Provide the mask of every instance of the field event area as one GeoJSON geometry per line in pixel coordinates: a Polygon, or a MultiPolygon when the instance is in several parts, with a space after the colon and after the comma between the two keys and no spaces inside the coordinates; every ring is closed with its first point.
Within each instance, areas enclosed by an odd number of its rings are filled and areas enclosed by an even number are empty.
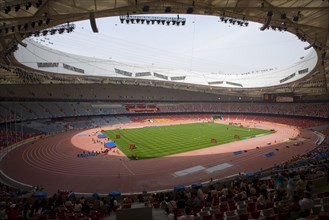
{"type": "Polygon", "coordinates": [[[162,157],[185,152],[206,148],[223,144],[257,137],[258,136],[272,133],[272,131],[261,129],[246,127],[241,126],[243,125],[229,125],[207,122],[200,123],[184,124],[160,126],[147,126],[136,128],[131,128],[127,129],[123,128],[112,130],[102,131],[110,140],[114,141],[117,146],[125,155],[131,159],[142,159],[162,157]]]}

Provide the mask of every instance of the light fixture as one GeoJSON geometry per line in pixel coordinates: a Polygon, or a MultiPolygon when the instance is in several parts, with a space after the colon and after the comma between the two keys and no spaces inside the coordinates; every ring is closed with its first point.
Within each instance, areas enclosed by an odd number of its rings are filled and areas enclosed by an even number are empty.
{"type": "Polygon", "coordinates": [[[29,9],[32,5],[32,3],[31,2],[27,2],[25,5],[25,9],[28,10],[29,10],[29,9]]]}
{"type": "Polygon", "coordinates": [[[63,34],[65,30],[65,28],[60,28],[58,31],[59,34],[63,34]]]}
{"type": "Polygon", "coordinates": [[[186,12],[188,14],[192,14],[193,12],[193,8],[191,7],[189,7],[186,12]]]}
{"type": "Polygon", "coordinates": [[[19,5],[21,4],[17,4],[15,7],[15,12],[18,12],[19,11],[21,6],[19,5]]]}
{"type": "Polygon", "coordinates": [[[38,8],[42,5],[42,0],[37,0],[35,4],[37,9],[38,8]]]}
{"type": "Polygon", "coordinates": [[[271,10],[267,12],[267,16],[269,17],[273,16],[273,11],[271,10]]]}
{"type": "Polygon", "coordinates": [[[143,12],[148,12],[149,10],[149,5],[148,7],[147,5],[143,7],[143,12]]]}
{"type": "Polygon", "coordinates": [[[146,16],[136,16],[132,15],[134,16],[120,16],[119,18],[122,24],[125,20],[127,24],[130,23],[135,24],[133,23],[141,24],[139,23],[144,24],[145,20],[147,25],[152,24],[152,25],[156,24],[161,25],[159,24],[166,25],[164,24],[170,25],[170,24],[179,26],[180,24],[184,25],[186,21],[186,18],[180,18],[179,15],[176,17],[158,17],[150,16],[152,17],[146,16]]]}
{"type": "Polygon", "coordinates": [[[10,6],[6,6],[5,9],[5,14],[7,14],[11,11],[11,7],[10,6]]]}

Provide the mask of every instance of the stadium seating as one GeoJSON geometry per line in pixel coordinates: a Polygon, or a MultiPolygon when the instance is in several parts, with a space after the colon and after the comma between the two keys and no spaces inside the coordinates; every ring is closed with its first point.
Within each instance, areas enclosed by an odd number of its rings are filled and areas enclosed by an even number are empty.
{"type": "MultiPolygon", "coordinates": [[[[281,105],[271,106],[256,105],[240,106],[234,103],[222,104],[205,103],[193,104],[188,103],[172,105],[162,103],[157,105],[161,112],[184,112],[188,114],[144,115],[135,115],[131,114],[116,116],[115,112],[125,111],[124,107],[106,108],[96,107],[91,103],[74,103],[58,102],[54,103],[46,102],[39,104],[35,102],[20,103],[11,101],[8,106],[3,103],[0,104],[0,114],[7,124],[15,125],[20,116],[27,120],[23,122],[24,131],[35,131],[30,133],[22,133],[1,129],[0,134],[0,140],[3,146],[8,146],[18,141],[28,138],[41,132],[46,133],[62,132],[66,130],[69,123],[71,129],[82,129],[100,126],[133,123],[149,123],[156,122],[161,123],[174,122],[182,120],[212,120],[212,115],[207,112],[226,111],[242,112],[239,114],[221,114],[223,121],[265,121],[279,123],[285,123],[303,128],[307,128],[320,125],[326,122],[322,119],[294,118],[288,118],[277,115],[241,114],[246,112],[251,113],[258,111],[272,113],[276,111],[283,112],[287,109],[281,105]],[[198,112],[202,114],[191,114],[191,111],[198,112]],[[10,118],[8,112],[15,116],[10,118]]],[[[301,174],[306,176],[308,182],[312,182],[314,186],[327,186],[329,145],[327,138],[322,144],[312,151],[279,164],[270,171],[264,171],[261,175],[269,175],[265,173],[270,172],[270,179],[262,180],[257,176],[246,177],[242,175],[235,179],[221,180],[219,185],[215,187],[201,189],[220,196],[214,198],[209,206],[203,200],[201,206],[192,207],[195,216],[201,219],[224,219],[239,219],[244,220],[250,218],[256,219],[261,218],[270,220],[275,219],[287,219],[286,213],[282,212],[288,208],[284,205],[280,206],[281,210],[279,214],[277,209],[283,200],[278,200],[274,191],[276,176],[280,173],[285,174],[292,171],[297,179],[301,174]],[[268,203],[263,205],[256,205],[258,192],[254,196],[245,188],[250,186],[261,187],[266,187],[270,194],[268,203]],[[225,181],[230,186],[228,195],[223,193],[223,185],[225,181]],[[240,198],[240,192],[246,190],[248,197],[244,199],[240,198]]],[[[86,217],[93,219],[101,219],[110,213],[110,200],[106,196],[101,199],[88,198],[89,207],[95,207],[86,212],[75,212],[72,208],[56,205],[54,210],[46,210],[39,213],[32,209],[28,210],[38,216],[43,216],[49,219],[74,219],[86,217]],[[102,200],[100,207],[95,204],[102,200]]],[[[328,211],[329,193],[316,194],[314,201],[315,205],[311,211],[311,216],[320,216],[324,211],[328,211]]],[[[154,209],[160,209],[165,197],[173,197],[174,191],[162,193],[162,197],[155,197],[151,202],[147,202],[154,209]]],[[[296,108],[289,109],[293,114],[302,115],[312,115],[306,105],[296,103],[296,108]]],[[[21,192],[1,184],[1,195],[9,199],[12,195],[23,194],[21,192]]],[[[18,209],[6,204],[6,211],[8,215],[18,210],[21,215],[24,215],[24,206],[17,206],[18,209]]],[[[314,114],[318,117],[326,117],[325,112],[329,106],[319,106],[314,114]]],[[[61,198],[57,194],[55,198],[63,200],[67,199],[75,202],[76,198],[70,198],[66,195],[61,198]]],[[[127,216],[123,203],[118,215],[127,216]]],[[[328,135],[328,130],[324,130],[324,134],[328,135]]],[[[136,194],[135,202],[138,196],[136,194]]]]}

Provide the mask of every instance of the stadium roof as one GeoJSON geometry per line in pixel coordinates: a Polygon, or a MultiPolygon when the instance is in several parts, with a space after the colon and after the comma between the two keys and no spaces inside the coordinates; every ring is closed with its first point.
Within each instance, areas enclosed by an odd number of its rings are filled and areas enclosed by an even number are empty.
{"type": "Polygon", "coordinates": [[[1,3],[0,19],[2,23],[1,32],[1,40],[0,49],[3,63],[13,50],[12,45],[18,42],[22,43],[23,38],[28,36],[39,30],[65,23],[87,19],[90,19],[91,26],[96,30],[97,24],[93,18],[124,15],[147,14],[160,14],[168,12],[175,14],[184,14],[188,13],[204,15],[211,15],[241,19],[262,23],[264,28],[269,26],[285,28],[288,31],[297,35],[300,39],[308,42],[316,49],[319,59],[313,74],[309,74],[309,78],[316,76],[316,79],[327,80],[326,76],[328,72],[328,54],[329,42],[328,38],[329,22],[329,2],[325,0],[312,1],[312,0],[301,1],[297,0],[288,1],[276,0],[271,1],[261,0],[216,0],[212,1],[204,0],[156,1],[138,0],[134,1],[122,0],[110,1],[98,0],[90,1],[50,0],[46,1],[34,0],[29,1],[10,0],[1,3]]]}

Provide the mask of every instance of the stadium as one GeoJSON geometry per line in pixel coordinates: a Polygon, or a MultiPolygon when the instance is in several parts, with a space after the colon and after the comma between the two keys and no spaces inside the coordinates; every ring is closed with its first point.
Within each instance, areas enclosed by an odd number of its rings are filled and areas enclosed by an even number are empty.
{"type": "MultiPolygon", "coordinates": [[[[329,0],[310,1],[220,0],[214,1],[198,0],[166,1],[131,0],[99,1],[8,0],[1,2],[0,51],[0,139],[1,147],[0,168],[1,192],[0,219],[181,219],[210,219],[297,219],[301,217],[312,219],[326,219],[329,211],[328,164],[329,104],[328,61],[329,39],[329,0]],[[197,41],[197,23],[207,16],[215,17],[218,24],[230,26],[232,32],[256,28],[258,32],[276,36],[290,34],[298,43],[303,55],[292,63],[283,55],[287,52],[278,46],[279,56],[271,59],[272,51],[262,50],[260,56],[270,57],[269,67],[259,64],[247,69],[241,63],[259,49],[267,48],[271,43],[250,46],[246,54],[239,50],[227,64],[223,57],[215,57],[216,68],[222,65],[222,70],[213,69],[209,58],[201,58],[202,50],[194,43],[187,47],[190,52],[184,56],[173,50],[169,53],[170,58],[163,58],[160,48],[146,60],[148,47],[136,47],[137,51],[131,52],[133,45],[126,42],[123,35],[117,35],[121,40],[113,44],[124,50],[125,60],[113,53],[109,60],[105,47],[112,38],[104,34],[103,19],[110,17],[116,20],[111,27],[113,31],[124,27],[137,38],[142,25],[154,32],[158,31],[168,38],[167,49],[178,47],[169,36],[172,25],[176,30],[193,30],[192,43],[197,41]],[[66,51],[74,42],[86,52],[66,51]],[[291,210],[289,204],[294,199],[299,200],[300,210],[291,210]],[[89,56],[92,50],[104,52],[105,58],[89,56]],[[302,208],[303,199],[312,199],[312,207],[302,208]],[[99,48],[93,45],[92,38],[98,38],[103,42],[99,48]],[[182,66],[186,56],[188,65],[182,66]],[[86,21],[81,27],[79,21],[86,21]]],[[[222,37],[223,44],[228,44],[227,56],[232,48],[245,44],[244,40],[226,42],[222,37]]],[[[286,50],[298,50],[289,44],[286,50]]],[[[152,43],[144,36],[144,42],[152,43]]],[[[189,39],[178,40],[181,44],[189,39]]],[[[242,39],[249,35],[243,34],[242,39]]]]}

